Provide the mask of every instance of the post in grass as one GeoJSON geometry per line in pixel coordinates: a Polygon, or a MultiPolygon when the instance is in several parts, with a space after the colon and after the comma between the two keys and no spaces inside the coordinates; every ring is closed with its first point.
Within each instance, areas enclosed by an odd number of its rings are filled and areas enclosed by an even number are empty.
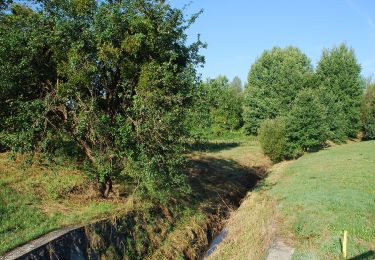
{"type": "Polygon", "coordinates": [[[347,232],[348,231],[344,230],[342,244],[342,249],[343,259],[347,259],[347,232]]]}

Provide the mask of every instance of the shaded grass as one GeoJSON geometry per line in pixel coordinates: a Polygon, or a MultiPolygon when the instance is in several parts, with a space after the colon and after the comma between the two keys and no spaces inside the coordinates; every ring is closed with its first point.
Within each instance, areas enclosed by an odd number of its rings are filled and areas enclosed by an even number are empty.
{"type": "MultiPolygon", "coordinates": [[[[193,153],[189,157],[192,164],[189,180],[193,191],[191,195],[183,218],[177,222],[175,228],[170,232],[161,245],[150,257],[152,259],[197,259],[202,255],[212,239],[219,232],[223,226],[223,220],[227,218],[230,211],[238,207],[241,200],[246,194],[248,190],[253,188],[260,179],[263,178],[264,170],[270,165],[270,161],[262,154],[258,144],[254,139],[239,141],[235,147],[221,149],[208,152],[206,150],[193,153]]],[[[225,146],[226,140],[216,140],[216,142],[225,146]]]]}

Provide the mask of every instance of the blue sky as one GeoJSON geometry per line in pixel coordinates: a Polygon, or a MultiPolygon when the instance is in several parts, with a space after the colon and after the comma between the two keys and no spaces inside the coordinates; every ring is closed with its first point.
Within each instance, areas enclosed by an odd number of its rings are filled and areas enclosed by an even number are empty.
{"type": "MultiPolygon", "coordinates": [[[[202,41],[206,41],[209,47],[201,52],[206,58],[206,62],[204,68],[200,70],[203,78],[225,75],[231,80],[234,76],[238,75],[242,81],[246,81],[250,66],[262,52],[275,46],[285,47],[291,45],[298,47],[310,58],[315,66],[320,57],[323,48],[329,48],[344,42],[354,48],[359,62],[362,66],[362,74],[367,77],[375,74],[375,0],[369,0],[247,0],[195,0],[186,8],[185,13],[192,14],[203,8],[204,12],[193,26],[188,31],[189,41],[196,39],[196,35],[200,32],[202,41]]],[[[172,6],[181,8],[190,0],[168,0],[172,6]]]]}

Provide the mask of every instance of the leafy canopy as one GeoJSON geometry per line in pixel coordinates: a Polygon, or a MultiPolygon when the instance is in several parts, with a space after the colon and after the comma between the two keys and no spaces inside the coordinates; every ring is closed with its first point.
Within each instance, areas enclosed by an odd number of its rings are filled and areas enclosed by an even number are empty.
{"type": "Polygon", "coordinates": [[[360,75],[361,68],[355,56],[354,50],[343,44],[339,46],[323,50],[322,56],[317,66],[315,77],[315,86],[322,88],[323,92],[322,94],[325,105],[329,108],[327,111],[327,116],[331,133],[330,138],[334,140],[342,141],[350,137],[355,137],[360,129],[360,112],[361,100],[363,92],[360,75]]]}
{"type": "Polygon", "coordinates": [[[248,77],[248,85],[245,90],[244,111],[243,115],[245,124],[245,129],[248,134],[256,134],[261,122],[266,119],[271,119],[287,113],[290,109],[293,101],[301,89],[305,87],[313,72],[311,62],[306,55],[298,49],[294,47],[280,48],[276,47],[269,51],[264,51],[262,54],[251,67],[248,77]]]}
{"type": "Polygon", "coordinates": [[[185,108],[191,105],[191,97],[197,79],[195,68],[205,60],[198,53],[203,44],[199,39],[190,45],[186,44],[186,29],[194,22],[198,14],[186,19],[182,11],[160,1],[146,0],[119,0],[115,1],[69,0],[54,1],[38,0],[32,8],[23,2],[3,7],[0,17],[0,111],[2,146],[17,152],[41,152],[52,158],[56,156],[68,156],[84,164],[88,173],[99,181],[102,194],[108,196],[114,177],[138,184],[138,189],[158,198],[179,190],[186,190],[183,174],[180,169],[183,162],[181,153],[183,140],[189,131],[184,123],[185,108]]]}

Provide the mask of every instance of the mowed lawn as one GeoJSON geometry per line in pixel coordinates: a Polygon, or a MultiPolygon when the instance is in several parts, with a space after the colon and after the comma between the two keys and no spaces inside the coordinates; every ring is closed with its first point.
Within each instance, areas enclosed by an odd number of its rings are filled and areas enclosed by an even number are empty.
{"type": "Polygon", "coordinates": [[[289,238],[294,242],[296,249],[294,259],[336,259],[340,257],[341,241],[343,230],[348,230],[348,256],[353,257],[363,254],[371,255],[375,249],[375,141],[367,141],[369,142],[353,143],[330,148],[319,152],[306,155],[296,161],[289,164],[281,174],[280,178],[274,184],[270,191],[278,200],[283,225],[281,229],[282,235],[289,238]]]}

